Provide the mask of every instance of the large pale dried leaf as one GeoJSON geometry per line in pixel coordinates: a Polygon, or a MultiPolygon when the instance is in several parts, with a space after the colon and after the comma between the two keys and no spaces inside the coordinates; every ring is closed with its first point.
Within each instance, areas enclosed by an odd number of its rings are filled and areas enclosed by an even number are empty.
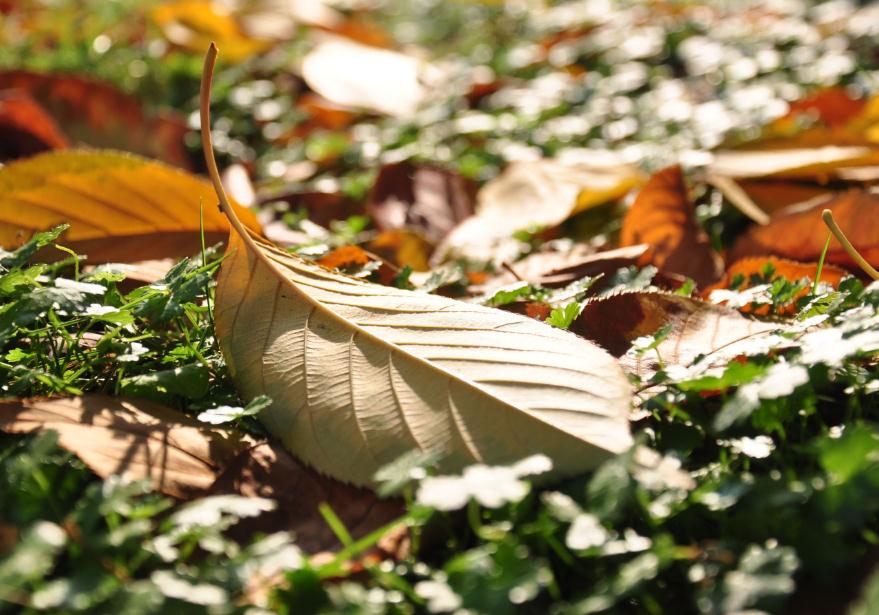
{"type": "Polygon", "coordinates": [[[406,228],[420,231],[427,240],[435,244],[441,240],[460,222],[473,214],[473,189],[458,173],[435,167],[404,162],[386,165],[381,168],[369,194],[367,210],[377,227],[383,230],[406,228]]]}
{"type": "MultiPolygon", "coordinates": [[[[108,151],[68,151],[44,154],[0,167],[0,245],[8,249],[24,242],[35,232],[68,222],[71,226],[62,238],[63,243],[80,253],[88,255],[91,262],[114,261],[133,261],[193,254],[199,250],[200,202],[204,207],[204,226],[207,243],[225,240],[228,227],[225,217],[215,208],[216,198],[208,183],[197,177],[161,164],[131,155],[108,151]]],[[[238,207],[237,211],[248,226],[258,228],[255,218],[248,210],[238,207]]]]}
{"type": "Polygon", "coordinates": [[[221,267],[215,313],[218,337],[235,382],[246,399],[265,393],[275,402],[260,415],[269,430],[283,441],[290,451],[320,471],[353,484],[370,485],[375,470],[412,449],[439,453],[441,471],[453,471],[475,462],[506,463],[540,451],[551,456],[560,475],[588,469],[631,444],[626,415],[630,400],[629,386],[615,361],[596,346],[573,335],[520,316],[445,298],[380,286],[338,274],[262,243],[250,242],[233,233],[228,258],[221,267]]]}
{"type": "MultiPolygon", "coordinates": [[[[821,211],[826,208],[831,210],[839,226],[865,259],[875,266],[879,265],[879,195],[862,190],[851,190],[828,200],[814,203],[805,208],[792,207],[773,216],[769,225],[751,228],[738,239],[730,254],[731,259],[772,254],[800,261],[818,261],[829,233],[821,218],[821,211]]],[[[832,240],[827,254],[826,261],[857,270],[857,266],[838,242],[832,240]]]]}
{"type": "Polygon", "coordinates": [[[579,212],[596,205],[622,197],[642,179],[638,170],[628,165],[602,166],[590,163],[565,164],[554,160],[543,159],[538,161],[514,162],[499,176],[485,185],[477,196],[476,215],[467,219],[448,236],[437,252],[439,259],[450,253],[465,255],[478,260],[505,260],[509,255],[496,251],[496,244],[510,237],[513,233],[533,227],[554,227],[579,212]]]}
{"type": "Polygon", "coordinates": [[[192,166],[184,141],[187,128],[182,116],[169,112],[156,115],[147,114],[138,100],[105,83],[81,76],[69,74],[46,74],[22,70],[0,71],[0,89],[15,89],[30,96],[46,109],[73,144],[80,143],[95,147],[118,149],[154,158],[185,169],[192,166]]]}
{"type": "Polygon", "coordinates": [[[424,101],[429,91],[424,84],[425,73],[432,72],[431,67],[418,59],[398,52],[378,48],[339,38],[334,38],[320,43],[302,59],[302,76],[311,89],[332,102],[351,108],[393,116],[404,117],[412,115],[424,101]]]}
{"type": "Polygon", "coordinates": [[[276,443],[255,441],[238,433],[210,427],[172,409],[146,400],[87,395],[82,397],[7,401],[0,403],[0,431],[22,434],[40,430],[57,431],[60,445],[74,453],[98,476],[121,475],[130,480],[150,479],[155,489],[177,498],[188,498],[208,494],[233,493],[251,497],[266,497],[278,501],[277,509],[241,523],[235,531],[247,536],[255,530],[267,533],[283,530],[296,532],[298,546],[311,553],[339,547],[338,541],[319,513],[320,503],[328,503],[356,539],[402,515],[402,503],[395,499],[379,500],[373,493],[329,479],[304,466],[276,443]]]}
{"type": "Polygon", "coordinates": [[[92,395],[83,397],[8,401],[0,404],[0,429],[8,433],[27,433],[37,430],[54,430],[58,433],[59,444],[77,455],[99,476],[121,475],[131,480],[150,479],[156,489],[176,497],[187,497],[207,489],[213,484],[219,471],[250,446],[247,441],[227,432],[206,429],[195,421],[164,406],[147,401],[92,395]]]}
{"type": "Polygon", "coordinates": [[[714,281],[722,274],[722,261],[713,249],[708,238],[695,218],[693,205],[689,197],[680,166],[672,166],[654,175],[640,191],[633,205],[627,212],[623,222],[620,240],[622,246],[647,244],[653,248],[652,262],[661,270],[689,277],[702,286],[714,281]]]}
{"type": "Polygon", "coordinates": [[[636,338],[655,334],[663,327],[670,325],[672,329],[656,349],[665,366],[689,366],[700,355],[709,355],[723,350],[724,356],[735,355],[740,347],[743,351],[753,339],[778,328],[777,324],[752,320],[731,309],[696,299],[660,292],[625,292],[587,302],[580,315],[569,329],[600,344],[613,355],[623,357],[621,363],[626,370],[647,378],[659,368],[659,359],[653,351],[639,356],[625,354],[636,338]]]}
{"type": "Polygon", "coordinates": [[[44,151],[67,148],[69,143],[47,111],[27,95],[17,91],[0,92],[0,162],[34,155],[44,151]]]}

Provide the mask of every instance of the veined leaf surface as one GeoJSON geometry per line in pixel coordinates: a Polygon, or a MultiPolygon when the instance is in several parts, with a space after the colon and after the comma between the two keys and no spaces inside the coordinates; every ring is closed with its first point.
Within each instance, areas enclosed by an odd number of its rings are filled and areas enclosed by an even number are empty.
{"type": "Polygon", "coordinates": [[[556,473],[567,474],[594,467],[609,456],[627,449],[632,443],[627,418],[632,391],[617,361],[597,346],[570,333],[518,315],[440,297],[382,286],[338,274],[258,240],[239,222],[224,193],[210,141],[209,89],[216,49],[212,46],[206,62],[202,93],[202,138],[211,177],[223,208],[234,228],[229,245],[229,254],[220,271],[215,310],[216,332],[231,372],[244,398],[266,393],[274,402],[260,415],[267,426],[297,456],[324,473],[355,484],[369,485],[376,470],[412,449],[439,453],[439,471],[448,472],[473,463],[508,463],[539,451],[552,458],[556,473]]]}
{"type": "Polygon", "coordinates": [[[267,426],[295,454],[326,474],[357,484],[369,484],[375,470],[410,450],[439,451],[441,471],[452,471],[473,463],[505,464],[539,451],[552,458],[557,472],[565,474],[588,469],[632,444],[626,418],[631,394],[625,377],[615,360],[597,346],[570,333],[515,314],[440,297],[376,285],[329,271],[271,246],[232,234],[229,257],[220,271],[215,316],[218,337],[232,375],[245,399],[266,393],[275,402],[260,415],[267,426]]]}
{"type": "MultiPolygon", "coordinates": [[[[69,223],[70,227],[61,240],[63,244],[89,257],[89,262],[118,261],[128,262],[193,254],[200,247],[200,226],[203,221],[206,242],[213,243],[225,239],[229,224],[215,206],[215,197],[209,184],[200,178],[155,161],[111,150],[68,150],[43,154],[0,167],[0,246],[9,249],[23,243],[34,233],[62,223],[69,223]]],[[[248,227],[258,229],[259,225],[251,211],[236,205],[236,211],[248,227]]]]}

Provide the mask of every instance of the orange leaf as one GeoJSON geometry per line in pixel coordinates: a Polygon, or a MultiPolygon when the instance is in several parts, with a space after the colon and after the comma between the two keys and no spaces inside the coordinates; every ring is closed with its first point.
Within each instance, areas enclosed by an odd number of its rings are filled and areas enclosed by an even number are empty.
{"type": "MultiPolygon", "coordinates": [[[[766,226],[752,227],[738,239],[730,254],[730,260],[736,260],[749,256],[776,255],[800,261],[816,261],[820,256],[829,232],[821,218],[821,211],[826,208],[831,210],[840,227],[863,257],[874,266],[879,265],[879,195],[862,190],[850,190],[826,201],[814,204],[806,209],[794,207],[778,212],[766,226]]],[[[859,269],[839,243],[832,240],[827,255],[827,261],[854,270],[859,269]]]]}
{"type": "Polygon", "coordinates": [[[832,128],[842,126],[859,115],[866,106],[866,100],[851,97],[845,89],[840,87],[824,88],[811,95],[790,104],[789,111],[785,116],[775,121],[776,125],[797,120],[800,116],[814,114],[820,123],[832,128]]]}
{"type": "MultiPolygon", "coordinates": [[[[43,154],[0,167],[0,247],[12,248],[28,239],[33,233],[67,222],[71,226],[61,239],[63,244],[89,257],[91,263],[110,261],[127,262],[194,254],[200,247],[200,203],[203,207],[205,238],[208,243],[223,241],[228,237],[228,222],[215,206],[216,198],[209,183],[198,177],[140,157],[111,151],[86,151],[69,150],[43,154]]],[[[259,224],[250,210],[237,206],[238,214],[251,229],[258,230],[259,224]]]]}
{"type": "Polygon", "coordinates": [[[653,263],[663,271],[690,277],[701,286],[716,280],[722,274],[722,262],[711,246],[707,237],[694,217],[693,207],[688,195],[680,166],[673,166],[653,175],[640,192],[623,220],[620,243],[623,247],[645,243],[653,248],[653,263]]]}
{"type": "Polygon", "coordinates": [[[70,140],[96,147],[123,150],[153,158],[187,169],[192,166],[184,141],[188,129],[183,119],[176,114],[164,113],[159,116],[147,115],[138,100],[107,84],[76,75],[53,75],[21,70],[0,71],[0,89],[16,89],[30,96],[46,109],[70,140]]]}
{"type": "Polygon", "coordinates": [[[353,245],[346,245],[338,248],[318,259],[317,262],[328,269],[348,269],[367,265],[371,260],[368,254],[360,247],[353,245]]]}
{"type": "MultiPolygon", "coordinates": [[[[772,256],[759,256],[741,259],[735,262],[729,267],[721,280],[711,286],[706,288],[700,293],[703,298],[709,298],[713,290],[729,289],[733,280],[741,276],[744,281],[736,290],[744,290],[762,282],[753,282],[752,279],[763,280],[765,267],[770,264],[775,269],[770,279],[784,278],[790,281],[796,281],[806,278],[814,282],[818,267],[817,263],[803,263],[772,256]]],[[[837,288],[841,280],[848,272],[838,267],[825,263],[819,280],[837,288]]],[[[780,315],[790,315],[796,313],[796,300],[808,294],[809,289],[803,289],[788,305],[779,307],[774,313],[780,315]]],[[[764,315],[770,314],[770,306],[766,305],[753,309],[749,306],[739,307],[740,312],[764,315]]]]}
{"type": "Polygon", "coordinates": [[[802,203],[824,196],[832,194],[828,188],[814,184],[780,180],[749,180],[739,182],[739,185],[762,211],[771,214],[791,205],[802,203]]]}
{"type": "Polygon", "coordinates": [[[50,115],[41,106],[28,96],[16,91],[0,93],[0,162],[33,155],[44,151],[69,147],[67,140],[50,115]]]}
{"type": "Polygon", "coordinates": [[[382,232],[373,240],[369,244],[369,249],[388,261],[400,267],[408,266],[415,271],[429,271],[428,259],[434,247],[418,234],[404,229],[396,229],[382,232]]]}

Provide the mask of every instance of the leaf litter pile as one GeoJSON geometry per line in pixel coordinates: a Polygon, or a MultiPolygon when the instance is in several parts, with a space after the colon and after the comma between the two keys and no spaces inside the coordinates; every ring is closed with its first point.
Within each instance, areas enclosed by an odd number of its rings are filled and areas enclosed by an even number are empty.
{"type": "Polygon", "coordinates": [[[879,611],[879,117],[879,5],[863,3],[490,2],[36,1],[0,5],[0,612],[127,613],[873,613],[879,611]]]}

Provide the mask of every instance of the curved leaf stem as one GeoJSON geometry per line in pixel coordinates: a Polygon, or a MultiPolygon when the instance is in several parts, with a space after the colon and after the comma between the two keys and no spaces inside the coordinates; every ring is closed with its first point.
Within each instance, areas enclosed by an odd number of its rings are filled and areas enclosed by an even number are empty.
{"type": "Polygon", "coordinates": [[[822,213],[822,219],[833,235],[842,246],[848,254],[859,266],[868,275],[875,280],[879,280],[879,271],[870,265],[850,242],[838,225],[835,220],[830,209],[824,209],[822,213]]]}

